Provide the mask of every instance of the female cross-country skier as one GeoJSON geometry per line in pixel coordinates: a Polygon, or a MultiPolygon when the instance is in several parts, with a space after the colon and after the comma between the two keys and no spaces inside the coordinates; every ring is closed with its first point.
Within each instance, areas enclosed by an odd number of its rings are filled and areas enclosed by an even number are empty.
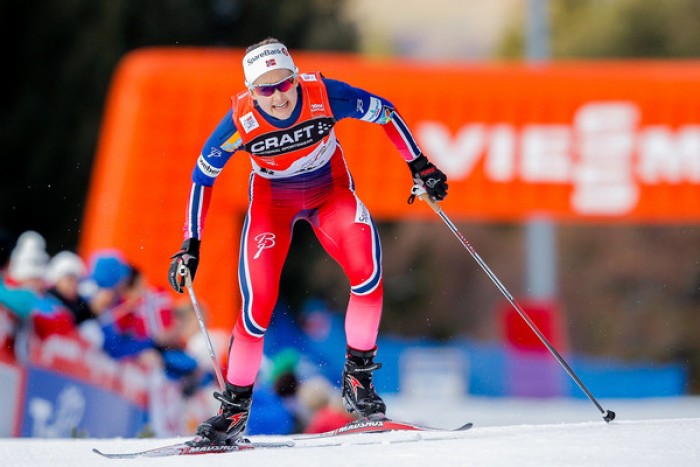
{"type": "Polygon", "coordinates": [[[345,318],[346,356],[342,380],[342,397],[347,410],[357,416],[370,418],[383,416],[387,407],[372,385],[372,372],[381,367],[374,360],[383,299],[382,257],[379,236],[370,214],[355,193],[353,182],[333,127],[340,119],[351,118],[382,125],[387,135],[407,163],[415,182],[423,185],[431,199],[441,201],[447,194],[446,175],[424,156],[401,116],[389,101],[366,91],[316,73],[300,73],[285,45],[272,37],[248,47],[242,63],[247,89],[232,98],[232,107],[207,140],[194,168],[181,249],[173,256],[169,271],[169,282],[175,291],[182,293],[185,283],[180,269],[184,264],[193,280],[200,260],[200,242],[214,182],[228,160],[238,151],[247,151],[252,163],[249,186],[249,205],[242,232],[238,269],[242,307],[233,331],[224,390],[213,395],[222,403],[218,413],[198,426],[193,445],[231,444],[243,435],[250,412],[253,388],[263,355],[263,341],[278,295],[280,277],[292,238],[293,225],[299,218],[309,222],[322,246],[341,266],[350,283],[350,296],[345,318]]]}

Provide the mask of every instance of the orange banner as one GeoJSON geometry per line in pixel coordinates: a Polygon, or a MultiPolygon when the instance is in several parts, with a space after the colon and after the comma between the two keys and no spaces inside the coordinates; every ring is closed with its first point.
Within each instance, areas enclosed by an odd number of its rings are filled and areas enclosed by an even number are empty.
{"type": "MultiPolygon", "coordinates": [[[[442,206],[454,219],[521,220],[535,215],[563,221],[655,222],[697,222],[700,213],[700,61],[668,62],[584,62],[530,66],[521,64],[465,65],[372,59],[349,55],[295,52],[295,60],[302,71],[320,70],[328,77],[343,80],[387,98],[398,107],[425,153],[449,175],[450,195],[442,206]]],[[[206,138],[230,106],[230,96],[242,89],[241,49],[145,49],[126,56],[115,75],[107,105],[86,212],[81,247],[84,256],[101,247],[118,247],[157,284],[165,286],[168,257],[179,247],[191,172],[206,138]]],[[[239,231],[246,204],[246,187],[250,164],[245,156],[232,159],[217,182],[203,240],[202,264],[196,285],[215,312],[215,324],[230,326],[238,304],[235,266],[239,231]]],[[[357,121],[342,121],[336,127],[361,197],[376,218],[433,217],[424,205],[405,205],[412,184],[408,169],[379,126],[357,121]]]]}

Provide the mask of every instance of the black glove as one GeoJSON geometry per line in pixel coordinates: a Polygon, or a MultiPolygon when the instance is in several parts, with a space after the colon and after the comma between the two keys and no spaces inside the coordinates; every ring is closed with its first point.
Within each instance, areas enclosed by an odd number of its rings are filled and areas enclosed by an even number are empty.
{"type": "Polygon", "coordinates": [[[172,259],[168,273],[168,280],[172,288],[178,293],[182,293],[185,285],[185,276],[180,274],[180,268],[183,264],[189,271],[190,277],[192,281],[194,280],[198,264],[199,256],[200,240],[195,238],[189,238],[183,242],[180,250],[170,258],[172,259]]]}
{"type": "Polygon", "coordinates": [[[408,164],[413,176],[414,182],[423,185],[428,195],[435,200],[439,201],[444,199],[447,195],[448,184],[446,183],[447,179],[446,175],[441,171],[422,154],[417,158],[408,164]]]}

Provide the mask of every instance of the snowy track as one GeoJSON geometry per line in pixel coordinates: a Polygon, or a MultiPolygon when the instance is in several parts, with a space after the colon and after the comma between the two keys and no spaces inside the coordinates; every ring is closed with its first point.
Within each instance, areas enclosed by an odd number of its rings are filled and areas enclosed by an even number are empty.
{"type": "MultiPolygon", "coordinates": [[[[230,465],[259,467],[268,466],[338,467],[345,466],[417,467],[434,466],[516,466],[520,467],[539,466],[635,467],[644,466],[700,466],[700,418],[697,401],[683,402],[661,401],[652,406],[619,402],[609,408],[618,411],[618,419],[610,424],[588,417],[587,421],[573,422],[567,420],[579,414],[577,409],[586,409],[589,416],[591,408],[577,403],[566,411],[563,403],[542,404],[525,401],[494,405],[493,410],[508,410],[512,424],[503,424],[505,417],[496,423],[488,423],[489,401],[485,406],[472,400],[464,403],[471,406],[476,427],[466,432],[452,434],[454,439],[430,440],[430,433],[424,435],[424,441],[397,443],[405,433],[389,433],[363,436],[381,436],[387,442],[359,447],[347,445],[316,448],[285,448],[225,454],[154,459],[116,460],[103,459],[92,452],[93,446],[108,452],[123,452],[151,448],[179,440],[150,439],[146,440],[126,439],[43,440],[33,439],[0,439],[0,465],[7,467],[47,466],[54,467],[88,467],[105,465],[156,466],[164,465],[193,467],[230,465]],[[539,418],[528,416],[528,410],[538,409],[539,418]],[[546,418],[560,418],[561,423],[547,422],[546,418]],[[670,418],[653,418],[660,413],[667,413],[670,418]],[[652,418],[639,417],[648,413],[652,418]],[[521,424],[534,419],[533,424],[521,424]]],[[[285,439],[279,436],[255,437],[267,440],[285,439]]]]}

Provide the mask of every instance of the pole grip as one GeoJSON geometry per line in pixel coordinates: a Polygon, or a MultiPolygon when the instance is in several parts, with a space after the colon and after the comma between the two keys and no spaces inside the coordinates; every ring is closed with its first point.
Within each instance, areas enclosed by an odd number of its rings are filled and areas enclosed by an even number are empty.
{"type": "Polygon", "coordinates": [[[190,272],[188,268],[183,264],[181,264],[179,270],[179,274],[184,277],[185,281],[184,285],[188,288],[192,286],[192,281],[190,272]]]}
{"type": "Polygon", "coordinates": [[[412,195],[416,196],[429,205],[435,212],[439,214],[442,211],[438,203],[430,197],[425,189],[424,185],[416,183],[411,190],[412,195]]]}

